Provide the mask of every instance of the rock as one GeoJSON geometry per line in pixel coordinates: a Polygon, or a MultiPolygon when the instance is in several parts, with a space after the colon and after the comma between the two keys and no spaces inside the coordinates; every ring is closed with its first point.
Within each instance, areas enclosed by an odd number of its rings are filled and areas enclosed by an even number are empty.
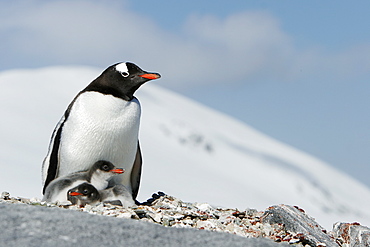
{"type": "Polygon", "coordinates": [[[156,193],[146,202],[136,206],[127,208],[117,205],[113,205],[104,202],[93,206],[89,205],[82,207],[74,205],[61,205],[43,202],[37,198],[27,199],[23,198],[11,197],[9,193],[3,192],[0,199],[0,209],[3,204],[26,204],[33,205],[41,210],[46,210],[62,208],[68,211],[80,211],[75,213],[85,212],[91,214],[104,216],[104,218],[117,218],[117,220],[131,220],[160,225],[165,228],[194,228],[201,232],[221,232],[239,236],[249,239],[259,239],[272,240],[279,243],[268,242],[264,242],[260,246],[267,243],[271,246],[276,246],[273,244],[293,245],[297,247],[306,247],[310,246],[317,247],[346,246],[355,247],[370,246],[370,229],[357,223],[337,223],[334,228],[334,232],[328,232],[317,223],[314,219],[310,217],[301,209],[295,206],[279,205],[270,207],[265,211],[259,211],[255,209],[248,209],[241,211],[237,209],[214,207],[207,203],[196,203],[184,202],[177,198],[167,195],[162,192],[156,193]]]}
{"type": "Polygon", "coordinates": [[[212,207],[207,203],[195,203],[195,205],[193,205],[199,209],[199,210],[204,211],[210,210],[212,207]]]}
{"type": "Polygon", "coordinates": [[[112,217],[101,216],[55,207],[34,206],[18,203],[10,203],[0,202],[0,232],[1,246],[7,246],[11,247],[20,246],[36,247],[51,246],[61,247],[78,246],[84,247],[91,246],[124,246],[128,247],[141,246],[157,246],[166,247],[174,246],[189,247],[193,246],[212,247],[234,246],[237,247],[278,247],[282,245],[271,240],[262,238],[254,239],[245,238],[231,234],[214,232],[194,229],[181,229],[173,227],[164,227],[157,224],[149,223],[142,220],[136,220],[112,217]]]}
{"type": "Polygon", "coordinates": [[[325,244],[325,246],[329,247],[331,246],[336,247],[338,246],[330,236],[325,233],[325,229],[319,225],[314,219],[305,214],[305,212],[297,207],[285,205],[278,205],[269,207],[261,218],[261,223],[276,224],[282,224],[286,231],[293,235],[289,240],[290,243],[302,242],[302,244],[307,244],[311,246],[317,246],[325,244]]]}
{"type": "Polygon", "coordinates": [[[5,192],[5,191],[1,193],[1,199],[6,200],[10,200],[10,193],[9,192],[5,192]]]}
{"type": "Polygon", "coordinates": [[[337,240],[337,241],[341,246],[356,247],[366,247],[370,246],[370,228],[363,226],[362,226],[358,223],[343,223],[337,222],[339,223],[334,224],[333,231],[334,236],[337,240]]]}

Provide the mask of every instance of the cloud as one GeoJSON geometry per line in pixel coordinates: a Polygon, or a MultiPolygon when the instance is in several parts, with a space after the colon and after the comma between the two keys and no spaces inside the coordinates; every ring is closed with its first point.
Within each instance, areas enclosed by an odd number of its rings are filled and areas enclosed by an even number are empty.
{"type": "MultiPolygon", "coordinates": [[[[76,0],[60,1],[28,1],[13,3],[3,7],[1,11],[2,19],[0,26],[0,34],[2,38],[1,53],[6,55],[0,58],[0,67],[43,66],[61,64],[78,64],[98,66],[103,68],[118,61],[126,60],[135,62],[145,69],[157,71],[163,75],[162,83],[172,88],[191,87],[209,84],[227,84],[239,82],[274,80],[281,81],[298,79],[319,70],[346,67],[350,75],[354,64],[358,63],[353,52],[323,56],[321,51],[314,49],[299,50],[295,47],[293,38],[283,30],[277,18],[268,12],[258,11],[249,11],[237,13],[224,18],[208,15],[200,16],[190,15],[176,34],[166,31],[153,21],[138,13],[131,11],[126,3],[76,0]],[[338,56],[342,62],[337,61],[338,56]],[[350,61],[345,59],[351,57],[350,61]]],[[[369,60],[363,55],[363,61],[369,60]]]]}
{"type": "Polygon", "coordinates": [[[193,42],[203,47],[205,52],[204,56],[210,57],[210,64],[224,75],[223,81],[227,78],[238,80],[248,79],[250,77],[263,76],[267,69],[275,74],[275,76],[285,74],[288,67],[290,57],[293,52],[290,37],[282,31],[276,18],[265,12],[243,12],[235,14],[224,19],[220,19],[213,16],[207,16],[191,17],[186,25],[186,29],[193,42]]]}

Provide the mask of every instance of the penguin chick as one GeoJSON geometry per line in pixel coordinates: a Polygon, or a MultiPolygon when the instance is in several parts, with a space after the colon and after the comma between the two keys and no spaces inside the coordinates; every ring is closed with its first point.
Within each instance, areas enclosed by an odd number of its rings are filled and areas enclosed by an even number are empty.
{"type": "Polygon", "coordinates": [[[113,187],[103,190],[99,191],[100,195],[100,201],[104,202],[108,202],[108,203],[120,205],[126,208],[136,205],[134,200],[133,199],[131,194],[124,185],[120,184],[118,184],[113,187]]]}
{"type": "Polygon", "coordinates": [[[87,204],[94,205],[100,202],[100,195],[97,189],[92,185],[88,183],[83,183],[69,190],[68,193],[67,197],[70,202],[74,205],[84,206],[87,204]]]}
{"type": "Polygon", "coordinates": [[[111,162],[103,160],[102,160],[95,162],[95,163],[88,172],[86,179],[89,182],[98,190],[102,190],[107,188],[109,183],[109,180],[113,177],[118,174],[121,174],[125,172],[125,170],[121,168],[116,168],[111,162]]]}
{"type": "Polygon", "coordinates": [[[95,162],[93,166],[87,171],[73,173],[66,176],[60,177],[52,181],[46,188],[44,196],[42,201],[53,202],[57,201],[62,202],[67,202],[67,191],[85,182],[92,184],[97,190],[102,190],[108,187],[109,180],[115,175],[124,173],[124,170],[121,168],[117,168],[110,162],[102,160],[96,162],[95,162]]]}

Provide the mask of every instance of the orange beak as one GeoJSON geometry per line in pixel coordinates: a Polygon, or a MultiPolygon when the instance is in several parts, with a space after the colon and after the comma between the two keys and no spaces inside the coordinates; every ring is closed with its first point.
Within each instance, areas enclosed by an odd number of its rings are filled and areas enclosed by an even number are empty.
{"type": "Polygon", "coordinates": [[[138,75],[141,77],[152,80],[155,79],[159,79],[161,76],[159,74],[155,73],[146,73],[148,74],[138,75]]]}
{"type": "Polygon", "coordinates": [[[110,170],[110,172],[117,173],[117,174],[121,174],[125,172],[125,170],[121,168],[118,168],[110,170]]]}
{"type": "Polygon", "coordinates": [[[70,195],[73,196],[84,195],[82,193],[76,192],[71,192],[70,195]]]}

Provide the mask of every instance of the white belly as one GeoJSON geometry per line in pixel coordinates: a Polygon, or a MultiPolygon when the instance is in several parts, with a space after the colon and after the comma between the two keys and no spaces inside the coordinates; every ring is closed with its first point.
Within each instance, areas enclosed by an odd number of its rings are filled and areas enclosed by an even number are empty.
{"type": "Polygon", "coordinates": [[[125,173],[122,174],[122,183],[131,189],[130,182],[130,176],[132,167],[136,153],[138,141],[138,135],[140,120],[140,106],[139,102],[136,98],[128,102],[110,95],[105,95],[95,92],[85,92],[78,97],[73,105],[67,120],[64,124],[60,142],[59,159],[60,161],[57,176],[60,177],[75,172],[89,169],[97,160],[106,160],[111,162],[117,167],[125,168],[125,173]]]}

